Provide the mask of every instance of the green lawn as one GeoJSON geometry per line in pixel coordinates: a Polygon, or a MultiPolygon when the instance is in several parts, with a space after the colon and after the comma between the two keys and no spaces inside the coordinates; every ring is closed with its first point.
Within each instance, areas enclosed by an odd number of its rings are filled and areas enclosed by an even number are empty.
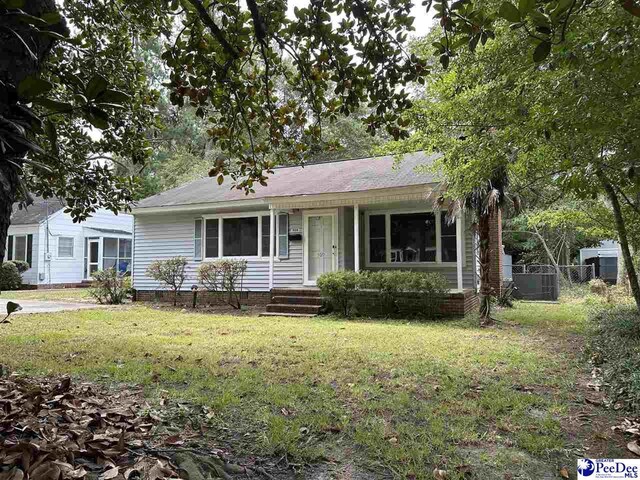
{"type": "MultiPolygon", "coordinates": [[[[469,464],[479,478],[503,479],[507,473],[514,478],[554,478],[563,464],[575,469],[576,446],[585,442],[568,431],[571,408],[584,404],[574,385],[586,366],[574,346],[584,328],[584,313],[582,304],[539,305],[521,302],[516,308],[498,314],[505,322],[496,328],[478,329],[472,319],[422,324],[396,321],[346,321],[329,318],[299,319],[222,316],[160,311],[142,305],[119,310],[94,310],[16,317],[11,325],[0,327],[0,362],[33,373],[67,373],[101,381],[144,383],[151,398],[165,395],[211,407],[213,429],[236,455],[252,454],[279,457],[287,453],[289,461],[314,463],[330,461],[334,467],[368,469],[398,478],[430,478],[434,467],[447,469],[451,478],[463,477],[455,469],[469,464]]],[[[383,478],[372,473],[361,478],[383,478]]]]}
{"type": "Polygon", "coordinates": [[[88,288],[66,288],[64,289],[43,289],[25,290],[3,291],[0,294],[0,299],[6,298],[11,299],[41,300],[60,301],[72,301],[76,302],[81,301],[93,301],[93,298],[90,296],[88,288]]]}

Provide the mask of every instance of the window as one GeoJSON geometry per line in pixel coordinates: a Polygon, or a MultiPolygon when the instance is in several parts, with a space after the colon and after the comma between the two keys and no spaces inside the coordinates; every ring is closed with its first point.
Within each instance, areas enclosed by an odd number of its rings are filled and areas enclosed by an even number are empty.
{"type": "Polygon", "coordinates": [[[277,254],[279,258],[287,258],[289,254],[289,250],[288,221],[288,214],[278,214],[278,250],[277,254]]]}
{"type": "Polygon", "coordinates": [[[409,213],[407,214],[394,214],[390,215],[391,225],[391,262],[401,263],[432,262],[436,262],[436,234],[435,213],[409,213]]]}
{"type": "Polygon", "coordinates": [[[218,252],[219,238],[219,219],[207,219],[205,223],[205,258],[214,258],[219,256],[218,252]]]}
{"type": "Polygon", "coordinates": [[[225,257],[234,256],[257,256],[258,252],[258,217],[244,217],[242,218],[229,218],[223,219],[223,254],[225,257]]]}
{"type": "Polygon", "coordinates": [[[456,223],[448,224],[444,212],[406,212],[374,213],[367,215],[367,232],[368,264],[384,263],[399,264],[424,263],[455,263],[457,258],[456,223]]]}
{"type": "MultiPolygon", "coordinates": [[[[132,243],[131,239],[113,238],[103,238],[103,254],[102,269],[104,270],[112,268],[116,268],[120,272],[127,272],[130,268],[132,253],[132,243]]],[[[91,246],[94,250],[98,244],[94,242],[91,246]]],[[[96,257],[93,253],[91,257],[96,257]]]]}
{"type": "Polygon", "coordinates": [[[74,237],[58,237],[58,258],[74,258],[74,237]]]}
{"type": "Polygon", "coordinates": [[[371,215],[369,218],[369,259],[371,263],[382,263],[386,262],[386,215],[371,215]]]}
{"type": "MultiPolygon", "coordinates": [[[[269,215],[241,217],[214,218],[205,220],[204,247],[206,259],[225,257],[269,257],[270,251],[271,219],[269,215]]],[[[277,214],[275,235],[277,243],[275,245],[276,250],[275,255],[281,258],[286,258],[289,254],[288,214],[277,214]]],[[[196,231],[196,242],[198,233],[196,231]]]]}
{"type": "Polygon", "coordinates": [[[27,261],[27,239],[26,235],[16,235],[14,238],[14,249],[13,260],[23,261],[27,261]]]}
{"type": "Polygon", "coordinates": [[[262,227],[261,238],[261,253],[263,257],[268,257],[270,253],[270,216],[262,216],[261,223],[262,227]]]}
{"type": "Polygon", "coordinates": [[[442,262],[456,262],[457,260],[456,225],[455,220],[451,223],[448,222],[444,213],[441,213],[441,256],[442,262]]]}
{"type": "Polygon", "coordinates": [[[194,240],[194,260],[202,260],[202,219],[195,219],[194,240]]]}

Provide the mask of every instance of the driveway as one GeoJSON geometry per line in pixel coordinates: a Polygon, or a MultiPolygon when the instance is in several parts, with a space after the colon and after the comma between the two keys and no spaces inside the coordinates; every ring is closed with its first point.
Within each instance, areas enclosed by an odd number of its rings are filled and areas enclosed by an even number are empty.
{"type": "Polygon", "coordinates": [[[71,302],[61,301],[49,301],[35,300],[3,298],[0,301],[0,312],[5,313],[6,311],[5,306],[8,301],[12,301],[21,305],[22,309],[12,315],[38,313],[49,313],[85,309],[104,308],[108,306],[90,303],[71,302]]]}

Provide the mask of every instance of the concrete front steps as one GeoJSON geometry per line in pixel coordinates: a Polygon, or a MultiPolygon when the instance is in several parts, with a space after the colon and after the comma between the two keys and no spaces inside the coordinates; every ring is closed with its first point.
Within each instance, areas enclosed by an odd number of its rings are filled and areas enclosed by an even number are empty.
{"type": "Polygon", "coordinates": [[[271,303],[267,305],[267,311],[260,314],[260,316],[279,316],[302,317],[313,317],[320,313],[322,302],[319,289],[313,288],[273,288],[271,291],[271,303]]]}

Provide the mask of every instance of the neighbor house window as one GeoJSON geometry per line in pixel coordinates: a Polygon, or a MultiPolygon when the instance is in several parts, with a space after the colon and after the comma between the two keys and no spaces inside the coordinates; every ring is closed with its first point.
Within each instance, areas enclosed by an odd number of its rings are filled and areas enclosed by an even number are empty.
{"type": "Polygon", "coordinates": [[[74,237],[58,237],[58,258],[74,258],[74,237]]]}
{"type": "Polygon", "coordinates": [[[33,234],[27,234],[25,235],[8,235],[7,240],[6,255],[8,260],[25,261],[32,267],[33,234]]]}
{"type": "Polygon", "coordinates": [[[103,263],[102,267],[104,271],[111,268],[115,268],[120,272],[127,272],[130,268],[132,253],[132,243],[131,239],[113,238],[103,238],[103,263]]]}
{"type": "Polygon", "coordinates": [[[443,212],[441,215],[441,262],[456,262],[457,260],[456,222],[455,218],[450,224],[445,215],[443,212]]]}
{"type": "Polygon", "coordinates": [[[402,264],[448,262],[456,262],[457,250],[455,223],[448,225],[444,213],[428,212],[390,212],[386,213],[376,213],[368,215],[368,260],[369,264],[383,263],[402,264]]]}

